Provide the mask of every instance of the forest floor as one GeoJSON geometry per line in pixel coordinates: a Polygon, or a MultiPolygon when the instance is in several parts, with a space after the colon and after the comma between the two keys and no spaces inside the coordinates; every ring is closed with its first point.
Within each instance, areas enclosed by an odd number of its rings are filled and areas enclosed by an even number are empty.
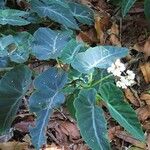
{"type": "MultiPolygon", "coordinates": [[[[124,91],[126,99],[136,111],[139,119],[141,123],[147,137],[147,144],[142,143],[132,137],[127,133],[113,120],[109,114],[106,114],[108,123],[109,130],[109,137],[111,144],[113,150],[123,150],[127,149],[134,150],[143,150],[150,149],[150,83],[150,64],[149,60],[150,50],[150,37],[149,39],[150,31],[150,23],[145,19],[143,5],[143,1],[137,2],[134,6],[129,12],[125,18],[121,18],[120,11],[117,7],[110,4],[105,0],[80,0],[80,3],[87,5],[93,9],[95,13],[95,25],[90,27],[82,27],[82,32],[77,33],[77,39],[81,40],[91,45],[113,45],[127,47],[130,49],[130,55],[122,60],[128,64],[128,68],[132,69],[136,75],[136,85],[125,90],[124,91]]],[[[59,109],[55,111],[49,122],[47,129],[47,140],[48,144],[42,149],[51,150],[89,150],[88,146],[84,142],[81,137],[75,121],[72,118],[64,105],[59,109]]],[[[14,142],[0,143],[0,149],[4,150],[23,149],[28,149],[31,142],[28,131],[29,131],[29,125],[33,125],[35,119],[33,115],[29,113],[27,106],[28,100],[28,96],[23,99],[23,104],[20,108],[15,120],[13,123],[14,131],[9,133],[11,138],[9,141],[13,141],[14,142]]],[[[33,69],[37,69],[40,73],[48,67],[44,64],[39,64],[33,69]]],[[[0,141],[6,139],[6,137],[0,137],[0,141]]],[[[31,145],[30,149],[33,149],[31,145]]]]}

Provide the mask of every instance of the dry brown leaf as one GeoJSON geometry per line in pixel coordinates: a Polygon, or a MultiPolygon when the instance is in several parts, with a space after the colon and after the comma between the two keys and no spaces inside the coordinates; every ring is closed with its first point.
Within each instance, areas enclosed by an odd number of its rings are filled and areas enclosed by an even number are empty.
{"type": "Polygon", "coordinates": [[[146,149],[146,144],[143,143],[137,140],[130,135],[123,131],[119,131],[121,132],[117,132],[115,135],[119,138],[125,141],[130,143],[135,146],[141,148],[146,149]]]}
{"type": "Polygon", "coordinates": [[[95,16],[95,27],[97,34],[97,39],[99,40],[100,44],[104,44],[105,42],[105,36],[104,31],[109,22],[109,17],[107,16],[102,17],[98,16],[95,16]]]}
{"type": "Polygon", "coordinates": [[[31,146],[32,145],[31,138],[28,134],[26,134],[23,139],[24,142],[29,143],[27,144],[31,146]]]}
{"type": "Polygon", "coordinates": [[[64,121],[66,122],[63,122],[60,124],[60,128],[63,133],[64,134],[65,134],[71,138],[72,139],[80,139],[80,133],[76,125],[68,121],[64,121]]]}
{"type": "Polygon", "coordinates": [[[93,9],[97,10],[102,13],[106,13],[105,12],[108,8],[108,3],[107,5],[106,0],[76,0],[79,2],[90,7],[93,7],[93,9]]]}
{"type": "Polygon", "coordinates": [[[53,142],[53,144],[49,145],[46,146],[45,150],[63,150],[65,148],[63,147],[56,146],[53,142]]]}
{"type": "Polygon", "coordinates": [[[108,136],[110,141],[114,139],[115,135],[116,132],[121,131],[121,127],[120,126],[116,126],[111,128],[108,130],[108,136]]]}
{"type": "Polygon", "coordinates": [[[134,105],[138,107],[140,106],[139,102],[138,101],[130,89],[129,88],[125,90],[123,91],[125,91],[125,95],[128,100],[134,105]]]}
{"type": "Polygon", "coordinates": [[[89,44],[98,43],[98,38],[97,40],[96,32],[94,28],[89,29],[88,31],[84,31],[83,33],[83,31],[79,33],[76,37],[76,38],[78,41],[82,41],[89,44]]]}
{"type": "Polygon", "coordinates": [[[150,37],[149,37],[146,42],[145,42],[143,51],[146,56],[150,56],[150,37]]]}
{"type": "Polygon", "coordinates": [[[150,117],[150,110],[148,106],[145,106],[141,107],[136,110],[137,112],[137,113],[139,120],[144,121],[150,117]]]}
{"type": "Polygon", "coordinates": [[[82,142],[79,131],[75,123],[73,123],[67,120],[61,121],[63,120],[55,120],[54,122],[52,119],[48,125],[48,131],[47,133],[49,137],[50,138],[54,141],[59,145],[64,145],[64,144],[68,145],[70,141],[71,144],[72,143],[77,144],[82,142]],[[53,132],[53,133],[51,132],[52,130],[53,132]]]}
{"type": "Polygon", "coordinates": [[[29,4],[29,2],[28,4],[26,0],[18,0],[16,1],[18,6],[23,9],[26,9],[30,7],[29,4]]]}
{"type": "Polygon", "coordinates": [[[0,149],[3,150],[28,150],[28,144],[24,142],[25,143],[17,142],[7,142],[5,143],[0,143],[0,149]]]}
{"type": "Polygon", "coordinates": [[[143,50],[143,45],[141,45],[137,43],[135,45],[134,43],[133,49],[139,52],[142,52],[143,50]]]}
{"type": "Polygon", "coordinates": [[[140,99],[146,102],[146,104],[150,106],[150,94],[143,93],[142,95],[141,93],[140,99]]]}
{"type": "Polygon", "coordinates": [[[147,140],[148,150],[150,150],[150,132],[147,137],[147,140]]]}
{"type": "Polygon", "coordinates": [[[78,144],[76,147],[76,149],[74,147],[74,150],[85,150],[89,150],[88,146],[84,144],[78,144]]]}
{"type": "Polygon", "coordinates": [[[150,120],[146,120],[142,125],[145,130],[150,130],[150,120]]]}
{"type": "Polygon", "coordinates": [[[114,22],[113,23],[111,29],[111,34],[116,34],[114,35],[119,36],[119,29],[117,28],[119,28],[117,24],[114,22]]]}
{"type": "MultiPolygon", "coordinates": [[[[22,114],[17,114],[16,117],[17,119],[17,117],[22,120],[30,121],[34,121],[35,118],[33,114],[29,113],[24,113],[22,114]]],[[[25,100],[26,100],[26,99],[25,98],[25,100]]]]}
{"type": "Polygon", "coordinates": [[[121,43],[118,37],[119,36],[119,32],[118,25],[114,22],[112,25],[110,32],[111,33],[110,36],[110,42],[114,45],[121,46],[121,43]]]}
{"type": "Polygon", "coordinates": [[[24,133],[29,132],[29,126],[34,126],[35,122],[31,121],[22,121],[14,125],[14,127],[15,129],[20,131],[21,132],[26,132],[24,133]]]}
{"type": "Polygon", "coordinates": [[[147,63],[140,65],[140,68],[143,75],[144,79],[146,83],[150,83],[150,63],[147,63]]]}

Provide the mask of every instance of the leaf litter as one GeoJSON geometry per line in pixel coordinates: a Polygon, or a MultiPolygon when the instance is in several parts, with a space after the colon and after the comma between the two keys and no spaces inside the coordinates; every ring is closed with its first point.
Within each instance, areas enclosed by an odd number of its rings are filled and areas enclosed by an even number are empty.
{"type": "MultiPolygon", "coordinates": [[[[118,19],[117,12],[116,8],[104,0],[79,0],[80,3],[90,6],[94,10],[95,14],[95,22],[94,26],[89,27],[83,26],[81,27],[82,31],[79,32],[76,38],[80,41],[86,42],[90,45],[107,45],[126,46],[130,48],[130,55],[122,60],[126,63],[128,67],[136,72],[136,84],[132,88],[124,90],[125,98],[136,111],[147,136],[147,143],[145,144],[135,139],[125,132],[110,116],[106,109],[105,113],[108,121],[108,128],[109,138],[111,142],[112,148],[116,150],[124,149],[132,147],[143,149],[150,149],[150,85],[149,87],[150,79],[150,65],[149,61],[150,51],[150,39],[148,29],[148,25],[143,18],[143,8],[139,5],[135,5],[131,10],[125,19],[118,19]]],[[[90,150],[82,139],[78,128],[75,121],[66,110],[64,105],[61,110],[56,110],[49,122],[47,129],[47,137],[48,145],[44,145],[42,149],[49,150],[90,150]]],[[[28,109],[24,103],[20,109],[16,118],[13,124],[14,134],[6,143],[0,143],[0,149],[5,150],[9,149],[10,150],[15,148],[23,150],[24,149],[33,149],[29,135],[29,130],[30,126],[34,126],[34,122],[35,116],[29,114],[28,109]]],[[[33,66],[29,66],[34,68],[35,72],[42,72],[52,65],[54,64],[41,63],[36,60],[32,60],[35,62],[33,66]]],[[[24,99],[28,104],[28,97],[24,99]]]]}

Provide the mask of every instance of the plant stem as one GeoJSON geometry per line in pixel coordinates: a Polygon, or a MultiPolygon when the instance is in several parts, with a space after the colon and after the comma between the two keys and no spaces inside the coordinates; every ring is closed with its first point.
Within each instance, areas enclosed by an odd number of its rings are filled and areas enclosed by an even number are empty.
{"type": "Polygon", "coordinates": [[[93,73],[90,73],[89,78],[88,84],[89,83],[93,82],[92,81],[93,75],[93,73]]]}

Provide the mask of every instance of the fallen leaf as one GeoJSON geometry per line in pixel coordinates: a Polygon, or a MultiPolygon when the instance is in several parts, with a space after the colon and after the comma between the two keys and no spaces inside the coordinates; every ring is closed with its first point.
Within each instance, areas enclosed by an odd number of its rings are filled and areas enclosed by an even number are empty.
{"type": "Polygon", "coordinates": [[[133,49],[139,52],[142,52],[143,50],[143,45],[141,45],[137,43],[135,45],[134,43],[133,49]]]}
{"type": "Polygon", "coordinates": [[[144,79],[146,83],[150,83],[150,63],[147,63],[140,65],[140,68],[143,75],[144,79]]]}
{"type": "Polygon", "coordinates": [[[45,149],[46,150],[63,150],[65,148],[63,147],[58,146],[53,143],[51,145],[47,145],[45,149]]]}
{"type": "Polygon", "coordinates": [[[140,99],[146,102],[146,104],[150,106],[150,94],[144,93],[142,95],[141,93],[140,99]]]}
{"type": "Polygon", "coordinates": [[[110,40],[112,44],[112,45],[121,46],[121,43],[118,37],[119,37],[119,29],[117,28],[119,28],[117,24],[116,24],[114,21],[110,30],[110,40]]]}
{"type": "Polygon", "coordinates": [[[98,38],[97,40],[96,32],[94,28],[92,28],[87,31],[83,31],[79,33],[76,37],[77,40],[83,42],[87,43],[91,45],[92,44],[98,43],[98,38]]]}
{"type": "Polygon", "coordinates": [[[116,132],[121,131],[121,127],[120,126],[116,126],[111,128],[108,130],[108,136],[110,141],[114,139],[115,135],[116,132]]]}
{"type": "Polygon", "coordinates": [[[78,144],[75,149],[75,145],[74,144],[74,149],[72,150],[89,150],[88,146],[84,144],[78,144]]]}
{"type": "Polygon", "coordinates": [[[139,120],[144,121],[150,117],[150,110],[148,106],[145,106],[141,107],[136,110],[137,112],[137,113],[139,120]]]}
{"type": "Polygon", "coordinates": [[[135,146],[143,149],[146,149],[146,144],[143,143],[134,138],[130,135],[123,131],[119,131],[121,132],[117,132],[115,135],[119,138],[125,141],[130,143],[135,146]]]}
{"type": "Polygon", "coordinates": [[[68,136],[70,136],[71,139],[79,139],[80,138],[80,134],[79,130],[76,125],[68,121],[64,122],[63,121],[60,125],[60,128],[62,132],[68,136]]]}
{"type": "Polygon", "coordinates": [[[30,7],[29,5],[30,4],[26,2],[28,1],[22,0],[17,0],[16,3],[17,1],[17,5],[23,9],[26,9],[30,7]]]}
{"type": "Polygon", "coordinates": [[[3,150],[28,150],[28,144],[24,142],[23,143],[19,142],[7,142],[5,143],[0,143],[0,149],[3,150]]]}
{"type": "Polygon", "coordinates": [[[97,39],[98,39],[100,44],[104,44],[105,42],[105,36],[104,31],[109,22],[109,17],[107,16],[99,17],[101,16],[97,15],[95,17],[95,27],[97,34],[97,39]]]}
{"type": "Polygon", "coordinates": [[[147,140],[148,150],[150,150],[150,132],[147,137],[147,140]]]}
{"type": "Polygon", "coordinates": [[[139,102],[138,101],[130,89],[129,88],[124,90],[125,94],[125,97],[134,105],[138,107],[140,106],[139,102]]]}
{"type": "Polygon", "coordinates": [[[117,24],[114,22],[113,23],[111,27],[111,34],[116,34],[114,35],[119,36],[119,29],[117,28],[119,28],[117,24]]]}
{"type": "Polygon", "coordinates": [[[146,120],[142,125],[145,130],[150,130],[150,120],[146,120]]]}
{"type": "Polygon", "coordinates": [[[30,126],[34,126],[35,122],[31,121],[22,121],[14,125],[14,127],[15,129],[20,131],[21,132],[26,132],[24,133],[29,132],[29,128],[30,126]]]}
{"type": "Polygon", "coordinates": [[[80,135],[79,129],[78,129],[76,124],[71,122],[67,120],[61,121],[63,120],[54,120],[56,121],[51,120],[48,126],[48,131],[47,133],[49,138],[50,138],[54,141],[59,145],[65,144],[68,145],[68,141],[75,144],[78,144],[82,142],[80,135]],[[51,132],[52,131],[54,132],[51,132]]]}
{"type": "Polygon", "coordinates": [[[31,138],[28,134],[26,134],[23,139],[24,142],[29,143],[27,144],[31,146],[32,145],[31,138]]]}
{"type": "Polygon", "coordinates": [[[146,56],[150,56],[150,36],[146,41],[144,45],[144,47],[143,51],[146,56]]]}

